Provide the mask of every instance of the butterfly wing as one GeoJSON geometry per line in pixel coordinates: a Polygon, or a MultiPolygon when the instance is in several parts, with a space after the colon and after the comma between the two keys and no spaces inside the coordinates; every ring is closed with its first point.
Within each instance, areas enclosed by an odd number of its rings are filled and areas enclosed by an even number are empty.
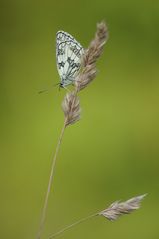
{"type": "Polygon", "coordinates": [[[56,37],[56,53],[57,67],[61,80],[61,84],[64,86],[71,84],[74,81],[77,74],[78,73],[81,66],[81,57],[84,51],[83,47],[69,34],[63,31],[58,31],[56,37]]]}

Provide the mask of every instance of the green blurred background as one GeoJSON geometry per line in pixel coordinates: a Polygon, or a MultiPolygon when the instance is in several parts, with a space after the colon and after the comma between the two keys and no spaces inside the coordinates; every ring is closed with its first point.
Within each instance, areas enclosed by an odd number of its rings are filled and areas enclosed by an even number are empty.
{"type": "Polygon", "coordinates": [[[54,187],[50,196],[46,225],[43,238],[47,238],[50,234],[79,219],[104,208],[114,201],[120,199],[125,200],[139,194],[149,193],[140,210],[113,223],[108,221],[104,217],[93,219],[65,233],[60,237],[67,239],[95,238],[124,239],[159,239],[159,218],[159,122],[159,1],[136,0],[126,1],[102,0],[60,1],[10,0],[4,1],[0,0],[1,33],[0,46],[1,58],[0,65],[1,69],[0,78],[0,135],[0,164],[0,239],[34,239],[36,234],[49,176],[51,162],[50,158],[52,152],[55,148],[63,121],[63,113],[61,109],[61,103],[66,91],[55,88],[48,93],[39,95],[38,91],[58,82],[59,78],[56,68],[55,51],[55,35],[58,30],[64,30],[73,35],[83,46],[87,47],[95,32],[97,22],[105,19],[109,28],[110,36],[104,52],[98,64],[99,73],[95,81],[80,94],[82,110],[82,120],[66,130],[57,163],[54,187]]]}

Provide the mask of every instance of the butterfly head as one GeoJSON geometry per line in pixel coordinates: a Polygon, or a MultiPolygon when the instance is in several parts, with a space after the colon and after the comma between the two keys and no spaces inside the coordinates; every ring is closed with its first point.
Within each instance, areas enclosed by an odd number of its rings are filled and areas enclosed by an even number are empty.
{"type": "Polygon", "coordinates": [[[59,91],[61,87],[62,88],[63,88],[67,90],[68,92],[69,90],[66,86],[70,85],[69,84],[65,84],[65,82],[61,81],[63,82],[59,83],[59,91]]]}
{"type": "Polygon", "coordinates": [[[59,88],[64,88],[64,84],[62,82],[59,84],[59,88]]]}

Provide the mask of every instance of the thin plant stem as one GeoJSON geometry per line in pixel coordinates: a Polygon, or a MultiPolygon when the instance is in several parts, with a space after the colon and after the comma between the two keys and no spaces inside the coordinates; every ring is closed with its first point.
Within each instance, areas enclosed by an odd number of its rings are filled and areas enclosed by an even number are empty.
{"type": "Polygon", "coordinates": [[[132,198],[128,200],[123,202],[117,201],[113,203],[107,208],[103,210],[101,210],[97,212],[79,220],[67,226],[55,233],[51,235],[50,236],[48,239],[52,239],[60,235],[64,232],[72,228],[77,225],[86,221],[96,216],[103,216],[108,219],[108,220],[113,221],[117,220],[120,216],[126,214],[130,214],[131,212],[140,208],[140,204],[143,199],[147,194],[145,194],[143,195],[137,196],[132,198]]]}
{"type": "Polygon", "coordinates": [[[40,224],[36,238],[36,239],[40,239],[41,238],[44,226],[46,217],[46,213],[48,204],[48,200],[52,184],[53,184],[54,175],[55,167],[57,156],[59,151],[63,136],[65,128],[66,128],[66,119],[65,121],[60,134],[56,148],[55,153],[52,158],[53,158],[52,161],[51,170],[49,180],[46,194],[44,204],[42,211],[40,222],[40,224]]]}
{"type": "Polygon", "coordinates": [[[96,216],[99,216],[99,214],[97,213],[93,214],[92,214],[75,222],[74,223],[69,225],[57,232],[51,235],[48,239],[51,239],[56,237],[68,230],[75,226],[79,225],[79,224],[84,222],[96,216]]]}

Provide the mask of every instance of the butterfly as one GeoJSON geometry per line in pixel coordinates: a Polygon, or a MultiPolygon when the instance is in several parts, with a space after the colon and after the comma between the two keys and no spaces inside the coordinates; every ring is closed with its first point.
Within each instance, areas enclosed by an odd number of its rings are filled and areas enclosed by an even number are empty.
{"type": "Polygon", "coordinates": [[[56,35],[56,55],[57,67],[60,78],[60,81],[59,86],[63,88],[73,83],[74,82],[76,77],[79,72],[82,62],[82,56],[84,52],[84,49],[79,42],[77,42],[75,38],[68,33],[63,31],[58,31],[56,35]]]}

